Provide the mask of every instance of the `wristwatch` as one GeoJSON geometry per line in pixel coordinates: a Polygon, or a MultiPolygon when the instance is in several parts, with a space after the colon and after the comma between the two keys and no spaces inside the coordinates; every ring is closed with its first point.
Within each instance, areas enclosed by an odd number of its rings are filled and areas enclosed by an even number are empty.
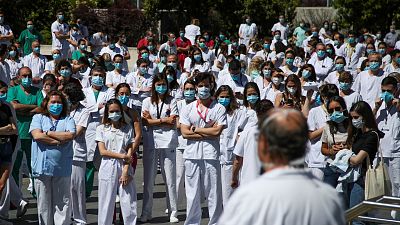
{"type": "Polygon", "coordinates": [[[192,127],[192,129],[191,129],[193,133],[195,133],[196,127],[192,127]]]}

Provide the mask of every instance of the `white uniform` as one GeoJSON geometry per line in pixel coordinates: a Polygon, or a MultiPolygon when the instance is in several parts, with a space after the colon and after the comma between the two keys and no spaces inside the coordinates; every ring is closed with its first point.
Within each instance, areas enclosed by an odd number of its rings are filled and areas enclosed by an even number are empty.
{"type": "Polygon", "coordinates": [[[273,58],[274,60],[275,56],[275,52],[269,51],[271,52],[268,52],[264,50],[259,50],[261,51],[257,51],[255,55],[255,57],[257,56],[262,57],[264,61],[272,61],[273,58]]]}
{"type": "Polygon", "coordinates": [[[106,85],[112,85],[114,87],[121,83],[126,83],[127,78],[127,73],[125,71],[121,71],[121,73],[117,73],[114,69],[113,71],[107,72],[106,75],[106,85]]]}
{"type": "Polygon", "coordinates": [[[93,46],[92,46],[91,50],[92,52],[95,56],[99,54],[104,44],[107,43],[108,39],[106,35],[101,35],[101,33],[96,33],[94,34],[93,34],[90,41],[93,46]]]}
{"type": "MultiPolygon", "coordinates": [[[[54,74],[55,72],[55,62],[56,61],[52,60],[45,63],[45,69],[43,70],[47,71],[50,71],[51,74],[54,74]]],[[[43,74],[42,75],[43,77],[43,74]]]]}
{"type": "Polygon", "coordinates": [[[233,188],[231,186],[233,167],[234,156],[233,152],[235,148],[237,137],[239,132],[243,131],[244,127],[247,122],[246,111],[241,109],[237,109],[231,114],[227,114],[227,126],[222,132],[220,138],[220,149],[221,157],[220,155],[221,171],[222,194],[223,200],[223,206],[227,203],[229,198],[233,192],[233,188]]]}
{"type": "Polygon", "coordinates": [[[272,28],[271,31],[274,32],[278,30],[280,31],[281,35],[281,39],[286,40],[287,40],[289,28],[287,24],[284,24],[284,25],[279,22],[277,23],[275,23],[272,28]]]}
{"type": "MultiPolygon", "coordinates": [[[[75,137],[73,141],[73,157],[71,179],[71,204],[72,214],[75,222],[78,223],[86,224],[86,207],[85,184],[86,169],[87,151],[85,136],[85,132],[80,135],[75,137]]],[[[86,129],[88,125],[89,117],[89,113],[86,108],[83,107],[83,105],[79,105],[78,108],[70,112],[70,116],[74,119],[76,126],[80,126],[86,129]]]]}
{"type": "MultiPolygon", "coordinates": [[[[135,181],[132,179],[127,185],[123,186],[119,181],[122,174],[123,165],[123,161],[120,159],[106,157],[102,157],[98,175],[99,183],[99,194],[98,217],[98,224],[107,225],[111,225],[113,221],[113,216],[115,205],[116,194],[118,193],[120,197],[120,203],[124,224],[129,225],[136,225],[137,215],[137,199],[136,194],[135,181]]],[[[111,151],[115,153],[126,154],[126,147],[132,144],[134,140],[133,129],[131,125],[127,124],[119,129],[112,128],[110,125],[101,124],[97,129],[96,134],[96,142],[103,142],[107,151],[111,151]]],[[[129,166],[128,175],[133,179],[133,168],[129,166]]]]}
{"type": "Polygon", "coordinates": [[[51,26],[52,38],[52,50],[57,49],[59,49],[61,52],[61,56],[62,58],[66,58],[68,54],[69,48],[69,44],[67,40],[65,39],[58,39],[55,34],[55,32],[58,32],[63,35],[67,35],[69,31],[69,26],[65,23],[61,23],[57,20],[58,21],[53,22],[51,26]]]}
{"type": "MultiPolygon", "coordinates": [[[[154,183],[156,171],[157,159],[159,159],[161,165],[163,177],[166,185],[167,193],[167,207],[172,216],[177,217],[176,178],[176,154],[175,150],[178,145],[178,133],[174,127],[158,126],[147,126],[143,134],[144,139],[147,143],[144,147],[143,157],[144,173],[144,192],[142,217],[147,216],[148,218],[152,216],[153,196],[154,183]],[[154,141],[148,141],[150,139],[154,141]]],[[[169,116],[178,115],[178,110],[176,101],[174,98],[170,97],[163,102],[156,104],[151,102],[151,97],[144,99],[142,107],[142,117],[144,112],[148,112],[153,119],[157,119],[164,118],[169,116]]]]}
{"type": "Polygon", "coordinates": [[[185,26],[185,37],[190,40],[191,44],[194,45],[195,43],[195,38],[197,35],[201,35],[200,31],[200,27],[193,24],[192,24],[185,26]]]}
{"type": "MultiPolygon", "coordinates": [[[[41,77],[45,70],[45,66],[47,62],[47,58],[45,56],[41,55],[40,54],[37,58],[32,52],[31,54],[27,55],[23,58],[23,65],[28,67],[31,69],[32,73],[32,77],[41,77]]],[[[40,84],[32,84],[32,86],[39,87],[42,85],[40,84]]]]}
{"type": "Polygon", "coordinates": [[[313,65],[316,74],[317,82],[323,82],[328,75],[331,71],[333,67],[334,63],[332,59],[328,57],[324,57],[323,61],[319,59],[315,53],[307,63],[313,65]]]}
{"type": "Polygon", "coordinates": [[[238,88],[244,88],[245,85],[249,82],[250,78],[247,76],[243,74],[241,74],[239,79],[238,81],[234,81],[232,78],[232,77],[228,72],[228,74],[221,77],[220,76],[217,82],[217,88],[218,88],[223,85],[227,85],[235,92],[237,91],[234,91],[238,88]]]}
{"type": "MultiPolygon", "coordinates": [[[[208,139],[192,140],[188,139],[186,148],[183,155],[185,162],[185,182],[187,202],[187,216],[185,224],[200,224],[201,218],[201,190],[203,189],[208,202],[209,218],[210,218],[209,225],[216,224],[222,212],[222,202],[220,176],[219,153],[220,145],[218,139],[208,139]]],[[[195,101],[185,106],[180,114],[180,123],[187,126],[204,127],[209,127],[216,123],[223,126],[226,126],[226,118],[225,107],[213,101],[206,111],[201,113],[198,107],[199,102],[195,101]]]]}
{"type": "Polygon", "coordinates": [[[299,71],[299,68],[295,66],[294,65],[291,69],[286,66],[287,65],[283,65],[278,68],[281,69],[286,76],[288,76],[292,74],[296,74],[297,75],[299,71]]]}
{"type": "Polygon", "coordinates": [[[345,46],[343,49],[343,57],[345,57],[346,61],[346,65],[345,69],[348,71],[356,71],[357,67],[356,69],[359,59],[361,58],[365,48],[362,44],[358,43],[353,47],[352,48],[349,44],[345,44],[345,46]]]}
{"type": "Polygon", "coordinates": [[[141,112],[141,109],[143,100],[151,95],[151,91],[143,91],[143,89],[152,87],[153,77],[153,76],[149,74],[145,74],[144,76],[139,75],[138,72],[132,72],[127,75],[126,79],[126,83],[128,83],[132,91],[132,104],[138,112],[141,112]]]}
{"type": "Polygon", "coordinates": [[[11,78],[11,72],[9,63],[6,62],[8,61],[2,61],[4,62],[0,62],[0,80],[6,83],[7,85],[10,84],[11,78]]]}
{"type": "Polygon", "coordinates": [[[329,73],[327,77],[326,77],[324,82],[327,84],[332,84],[336,85],[339,90],[339,82],[338,77],[339,79],[339,73],[337,71],[333,71],[329,73]]]}
{"type": "Polygon", "coordinates": [[[115,42],[115,49],[114,49],[117,53],[122,55],[124,57],[122,70],[126,72],[129,72],[128,63],[126,59],[125,61],[125,57],[126,53],[129,53],[128,47],[125,45],[121,45],[117,42],[116,44],[115,42]]]}
{"type": "Polygon", "coordinates": [[[271,86],[273,85],[272,82],[268,85],[269,86],[262,88],[264,89],[259,89],[261,90],[261,94],[260,99],[265,99],[269,100],[274,104],[277,95],[284,92],[284,85],[279,85],[279,89],[275,89],[271,86]]]}
{"type": "Polygon", "coordinates": [[[343,98],[345,101],[347,110],[348,110],[349,113],[351,108],[351,106],[360,101],[362,101],[362,99],[361,95],[357,92],[354,92],[349,95],[343,96],[343,98]]]}
{"type": "Polygon", "coordinates": [[[159,51],[164,50],[165,50],[170,54],[177,54],[177,47],[175,43],[174,42],[171,46],[169,43],[169,42],[170,41],[166,42],[160,45],[159,50],[159,51]]]}
{"type": "Polygon", "coordinates": [[[14,61],[8,59],[4,60],[9,64],[10,68],[10,79],[13,79],[17,77],[18,70],[23,66],[22,58],[20,58],[14,61]]]}
{"type": "Polygon", "coordinates": [[[361,95],[363,100],[367,102],[371,107],[373,109],[375,105],[375,101],[379,96],[381,92],[381,85],[382,81],[387,75],[381,69],[379,72],[377,76],[370,74],[370,70],[366,71],[363,71],[359,73],[355,80],[353,84],[352,89],[357,92],[361,95]]]}
{"type": "MultiPolygon", "coordinates": [[[[0,35],[8,35],[12,33],[13,33],[10,26],[6,24],[0,24],[0,35]]],[[[8,45],[7,46],[11,45],[11,42],[8,40],[1,40],[0,42],[0,46],[2,44],[8,45]]]]}
{"type": "Polygon", "coordinates": [[[400,73],[400,66],[399,66],[396,68],[395,69],[392,63],[389,63],[391,64],[387,64],[384,68],[384,72],[387,74],[391,74],[389,73],[395,72],[400,73]]]}
{"type": "Polygon", "coordinates": [[[315,178],[309,173],[299,169],[284,168],[280,169],[276,169],[266,173],[250,184],[239,188],[232,196],[218,224],[221,225],[230,225],[234,224],[247,225],[262,225],[266,224],[285,225],[290,225],[294,224],[299,225],[319,224],[330,225],[345,225],[344,209],[338,193],[331,187],[315,178]],[[324,206],[320,207],[323,201],[324,206]]]}
{"type": "Polygon", "coordinates": [[[239,44],[243,44],[247,46],[245,47],[248,47],[250,43],[250,40],[254,38],[257,34],[257,27],[255,23],[250,24],[252,25],[245,24],[241,24],[239,28],[239,32],[238,32],[240,35],[239,44]]]}

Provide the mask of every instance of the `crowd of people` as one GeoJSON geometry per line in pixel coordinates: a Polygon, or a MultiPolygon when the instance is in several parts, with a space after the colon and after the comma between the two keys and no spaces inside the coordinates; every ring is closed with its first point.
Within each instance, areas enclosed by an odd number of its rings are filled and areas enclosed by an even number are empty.
{"type": "MultiPolygon", "coordinates": [[[[7,220],[10,204],[16,207],[18,217],[24,216],[28,204],[21,192],[21,165],[25,154],[30,178],[30,191],[37,200],[39,224],[87,224],[86,201],[91,195],[95,171],[98,171],[98,224],[107,225],[115,222],[115,203],[119,201],[123,223],[147,222],[152,220],[154,181],[160,167],[166,190],[166,212],[171,223],[178,223],[178,201],[186,199],[186,224],[200,224],[203,201],[208,203],[209,224],[296,224],[345,224],[343,211],[364,201],[366,166],[383,160],[389,171],[393,196],[400,197],[400,40],[393,24],[385,37],[380,30],[374,35],[366,28],[359,32],[349,31],[342,34],[336,22],[324,22],[322,28],[302,22],[292,30],[281,15],[269,34],[263,38],[249,16],[244,16],[237,34],[219,33],[215,35],[200,28],[199,20],[195,19],[177,33],[168,33],[166,42],[161,44],[150,30],[137,44],[138,61],[132,66],[127,64],[131,56],[126,45],[126,34],[90,33],[80,19],[69,25],[64,20],[64,13],[60,11],[51,26],[52,50],[50,58],[41,54],[40,46],[43,40],[33,21],[27,21],[27,28],[18,37],[5,22],[5,13],[0,11],[0,217],[7,220]],[[135,183],[138,148],[143,143],[143,197],[141,217],[137,217],[137,197],[135,183]]],[[[398,219],[400,215],[393,211],[392,216],[398,219]]],[[[352,224],[364,224],[361,220],[352,224]]]]}

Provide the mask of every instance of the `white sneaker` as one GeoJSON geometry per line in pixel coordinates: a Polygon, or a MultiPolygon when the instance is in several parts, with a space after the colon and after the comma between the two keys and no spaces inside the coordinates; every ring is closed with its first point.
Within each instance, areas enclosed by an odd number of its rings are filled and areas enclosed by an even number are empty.
{"type": "Polygon", "coordinates": [[[167,208],[165,211],[165,214],[169,214],[169,210],[167,208]]]}
{"type": "Polygon", "coordinates": [[[17,213],[16,214],[17,218],[19,218],[25,215],[25,214],[27,210],[28,202],[24,201],[26,200],[21,200],[21,201],[17,209],[17,213]]]}
{"type": "Polygon", "coordinates": [[[33,186],[32,179],[29,179],[30,181],[29,185],[27,189],[31,194],[33,191],[33,186]]]}
{"type": "Polygon", "coordinates": [[[117,203],[121,202],[120,201],[119,195],[116,195],[116,199],[115,202],[117,203]]]}
{"type": "Polygon", "coordinates": [[[170,216],[170,223],[178,223],[179,221],[179,219],[178,218],[174,216],[170,216]]]}
{"type": "Polygon", "coordinates": [[[144,223],[149,221],[153,218],[150,216],[142,215],[139,219],[140,222],[144,223]]]}
{"type": "Polygon", "coordinates": [[[0,217],[0,225],[13,225],[13,223],[2,219],[0,217]]]}

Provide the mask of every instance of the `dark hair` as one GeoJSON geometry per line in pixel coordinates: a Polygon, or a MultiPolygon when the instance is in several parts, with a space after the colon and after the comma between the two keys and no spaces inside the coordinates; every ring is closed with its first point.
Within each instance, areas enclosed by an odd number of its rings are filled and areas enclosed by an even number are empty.
{"type": "Polygon", "coordinates": [[[298,76],[301,77],[302,77],[302,73],[304,69],[306,69],[310,68],[311,69],[310,73],[311,71],[311,76],[306,79],[309,81],[314,81],[315,83],[316,79],[316,75],[315,70],[313,65],[309,64],[304,64],[306,65],[303,65],[299,71],[298,76]]]}
{"type": "MultiPolygon", "coordinates": [[[[266,117],[269,111],[273,109],[274,108],[274,104],[269,100],[265,99],[262,99],[256,103],[254,107],[254,111],[256,112],[258,119],[259,117],[259,122],[263,122],[266,117]]],[[[261,125],[261,123],[258,124],[261,125]]]]}
{"type": "Polygon", "coordinates": [[[63,93],[67,95],[70,102],[73,104],[79,103],[81,101],[85,99],[85,96],[82,90],[82,88],[75,83],[68,83],[63,89],[63,93]]]}
{"type": "Polygon", "coordinates": [[[119,83],[115,89],[114,96],[118,96],[118,93],[121,88],[128,88],[129,92],[130,93],[131,93],[131,89],[129,85],[130,84],[124,83],[120,83],[120,85],[119,83]]]}
{"type": "Polygon", "coordinates": [[[145,59],[141,58],[136,61],[137,67],[140,67],[141,64],[144,63],[148,64],[148,61],[145,59]]]}
{"type": "Polygon", "coordinates": [[[124,58],[121,54],[117,54],[113,57],[113,61],[115,61],[115,59],[119,57],[120,58],[123,60],[124,60],[124,58]]]}
{"type": "Polygon", "coordinates": [[[395,89],[396,88],[397,88],[398,83],[395,77],[389,76],[387,77],[386,77],[383,79],[381,84],[382,86],[387,85],[393,85],[395,89]]]}
{"type": "Polygon", "coordinates": [[[347,77],[352,84],[353,81],[353,76],[349,73],[351,72],[345,71],[341,73],[340,72],[338,80],[339,82],[344,81],[347,77]]]}
{"type": "Polygon", "coordinates": [[[91,66],[88,64],[90,64],[88,59],[85,57],[83,56],[78,59],[78,64],[82,64],[84,65],[91,66]]]}
{"type": "Polygon", "coordinates": [[[86,44],[86,40],[84,39],[79,39],[78,41],[78,45],[80,45],[83,41],[83,44],[86,44]]]}
{"type": "Polygon", "coordinates": [[[228,92],[230,100],[230,103],[226,109],[227,109],[227,113],[230,115],[232,115],[235,110],[239,108],[237,101],[232,89],[227,85],[221,85],[216,92],[214,96],[215,96],[216,100],[217,99],[221,92],[226,91],[228,92]]]}
{"type": "Polygon", "coordinates": [[[167,72],[171,75],[173,76],[173,82],[172,80],[170,84],[168,84],[168,86],[169,90],[178,89],[179,87],[179,82],[178,84],[177,79],[176,70],[171,66],[167,66],[165,67],[164,68],[162,72],[167,78],[167,72]]]}
{"type": "Polygon", "coordinates": [[[0,80],[0,89],[5,87],[8,88],[8,86],[5,82],[0,80]]]}
{"type": "MultiPolygon", "coordinates": [[[[378,131],[378,129],[375,117],[372,110],[370,106],[367,102],[363,101],[360,101],[356,103],[351,107],[350,112],[355,112],[361,116],[363,120],[364,124],[365,127],[375,131],[378,131]]],[[[358,129],[351,124],[353,123],[350,123],[348,129],[348,135],[347,142],[348,146],[352,146],[353,142],[354,142],[355,138],[360,131],[360,129],[358,129]]]]}
{"type": "Polygon", "coordinates": [[[194,58],[194,53],[196,52],[200,52],[201,58],[200,63],[203,65],[205,61],[204,60],[202,55],[202,51],[198,48],[196,47],[195,46],[191,52],[190,56],[191,60],[191,64],[190,67],[193,68],[196,62],[194,58]]]}
{"type": "Polygon", "coordinates": [[[343,60],[345,66],[346,64],[346,59],[342,56],[337,56],[335,59],[334,63],[336,63],[337,60],[343,60]]]}
{"type": "Polygon", "coordinates": [[[55,85],[57,83],[57,81],[56,77],[52,74],[45,74],[42,80],[43,85],[47,80],[48,80],[52,81],[55,85]]]}
{"type": "MultiPolygon", "coordinates": [[[[211,73],[205,72],[199,72],[194,79],[194,81],[197,87],[199,84],[199,83],[205,80],[208,80],[210,84],[210,94],[213,95],[214,95],[215,89],[216,86],[214,77],[211,73]]],[[[153,82],[154,84],[154,81],[153,82]]]]}
{"type": "Polygon", "coordinates": [[[91,76],[93,73],[94,72],[101,72],[103,74],[104,78],[106,73],[104,68],[100,66],[95,66],[95,67],[91,69],[90,74],[91,76]]]}
{"type": "Polygon", "coordinates": [[[319,89],[319,91],[321,98],[324,97],[327,99],[329,99],[335,96],[339,96],[339,91],[336,85],[334,84],[323,84],[319,89]]]}
{"type": "Polygon", "coordinates": [[[228,65],[229,70],[240,70],[241,68],[241,64],[239,60],[235,59],[234,59],[229,63],[229,67],[228,65]]]}
{"type": "MultiPolygon", "coordinates": [[[[159,73],[153,76],[153,78],[151,92],[151,103],[156,104],[158,104],[159,96],[155,89],[156,89],[155,86],[157,82],[161,81],[165,81],[167,88],[167,90],[169,90],[169,87],[166,75],[163,73],[159,73]]],[[[164,101],[168,97],[170,96],[168,91],[165,94],[165,96],[164,101]]]]}
{"type": "MultiPolygon", "coordinates": [[[[327,108],[329,111],[329,104],[332,102],[338,102],[343,110],[343,115],[347,118],[342,122],[346,129],[348,128],[349,122],[349,115],[345,101],[342,97],[338,96],[334,96],[330,98],[327,103],[327,108]]],[[[332,135],[337,133],[338,129],[338,125],[337,123],[330,120],[326,122],[329,126],[330,132],[332,135]]]]}
{"type": "MultiPolygon", "coordinates": [[[[115,98],[113,99],[108,100],[106,104],[105,105],[104,115],[102,119],[102,124],[106,125],[110,125],[111,123],[110,119],[108,118],[109,114],[109,109],[110,105],[115,104],[117,104],[119,106],[121,114],[123,115],[123,109],[122,105],[118,99],[115,98]]],[[[127,124],[125,120],[124,116],[122,116],[119,121],[122,125],[126,125],[127,124]]]]}
{"type": "Polygon", "coordinates": [[[286,87],[287,87],[287,85],[290,81],[295,83],[296,88],[296,92],[294,97],[298,98],[296,99],[300,101],[301,101],[302,95],[301,90],[302,92],[301,83],[301,82],[297,75],[293,74],[292,74],[288,76],[287,77],[285,81],[285,92],[286,96],[289,96],[289,94],[286,87]]]}
{"type": "Polygon", "coordinates": [[[55,68],[55,72],[57,76],[61,76],[60,75],[58,71],[62,68],[60,67],[65,67],[65,66],[69,68],[71,71],[72,73],[72,67],[70,63],[65,59],[61,59],[56,65],[55,68]]]}
{"type": "Polygon", "coordinates": [[[247,107],[249,106],[249,102],[247,101],[248,89],[253,88],[251,89],[255,89],[255,91],[256,91],[259,98],[255,104],[257,104],[261,97],[260,91],[257,84],[254,82],[249,82],[245,85],[244,90],[244,95],[243,104],[246,108],[247,107]]]}
{"type": "Polygon", "coordinates": [[[48,112],[47,106],[50,100],[50,97],[53,96],[58,96],[61,98],[63,107],[60,117],[66,117],[67,115],[68,105],[67,101],[65,97],[61,92],[56,90],[51,90],[43,100],[40,107],[40,110],[42,114],[49,117],[50,115],[49,110],[48,112]]]}

